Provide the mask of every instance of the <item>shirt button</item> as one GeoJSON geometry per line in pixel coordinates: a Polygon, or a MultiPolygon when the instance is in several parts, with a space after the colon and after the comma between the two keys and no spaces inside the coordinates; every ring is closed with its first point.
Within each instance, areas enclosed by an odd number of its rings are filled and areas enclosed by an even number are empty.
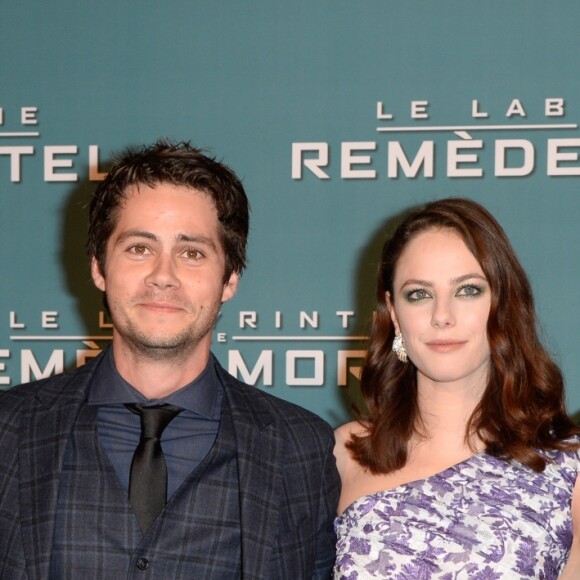
{"type": "Polygon", "coordinates": [[[149,565],[150,565],[149,561],[145,558],[139,558],[136,564],[138,569],[143,571],[144,570],[148,569],[149,565]]]}

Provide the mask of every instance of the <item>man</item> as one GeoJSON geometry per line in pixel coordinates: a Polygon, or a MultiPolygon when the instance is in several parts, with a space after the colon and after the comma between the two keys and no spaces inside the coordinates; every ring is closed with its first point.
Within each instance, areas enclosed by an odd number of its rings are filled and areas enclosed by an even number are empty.
{"type": "Polygon", "coordinates": [[[334,559],[333,521],[340,486],[332,453],[333,439],[330,427],[315,415],[243,384],[227,374],[210,352],[211,332],[222,303],[235,296],[239,277],[245,266],[249,210],[243,186],[231,170],[186,144],[160,141],[152,146],[126,152],[96,189],[90,208],[88,247],[94,284],[102,291],[113,323],[113,343],[97,358],[75,371],[13,388],[0,397],[0,579],[164,579],[300,579],[329,577],[334,559]]]}

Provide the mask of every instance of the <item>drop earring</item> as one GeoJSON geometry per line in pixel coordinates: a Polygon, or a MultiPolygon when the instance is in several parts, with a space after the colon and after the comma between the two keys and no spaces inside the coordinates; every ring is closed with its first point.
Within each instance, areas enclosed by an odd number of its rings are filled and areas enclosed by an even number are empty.
{"type": "Polygon", "coordinates": [[[402,363],[406,363],[408,360],[407,353],[403,337],[401,333],[397,333],[393,341],[392,349],[395,353],[397,357],[402,363]]]}

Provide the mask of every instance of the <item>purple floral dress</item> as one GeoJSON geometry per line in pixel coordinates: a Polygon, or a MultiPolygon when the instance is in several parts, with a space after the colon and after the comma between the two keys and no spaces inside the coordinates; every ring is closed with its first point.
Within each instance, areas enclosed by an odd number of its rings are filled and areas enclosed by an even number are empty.
{"type": "Polygon", "coordinates": [[[571,496],[580,465],[580,452],[556,452],[545,453],[552,461],[542,473],[537,473],[519,463],[500,460],[484,453],[472,457],[433,476],[359,498],[334,522],[338,538],[334,578],[338,580],[359,580],[379,578],[418,580],[484,580],[534,578],[548,580],[557,578],[566,563],[572,541],[571,496]]]}

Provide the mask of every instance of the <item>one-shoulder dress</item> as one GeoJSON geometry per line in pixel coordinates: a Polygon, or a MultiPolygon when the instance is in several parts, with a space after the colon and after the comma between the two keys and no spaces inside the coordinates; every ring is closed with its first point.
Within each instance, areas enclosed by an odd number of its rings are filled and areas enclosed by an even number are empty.
{"type": "Polygon", "coordinates": [[[541,474],[515,461],[506,461],[481,453],[430,477],[362,497],[353,502],[335,522],[338,541],[334,579],[339,580],[360,580],[380,578],[415,580],[488,580],[533,578],[547,580],[556,579],[566,563],[572,540],[571,497],[580,465],[580,451],[551,451],[543,453],[550,461],[541,474]]]}

